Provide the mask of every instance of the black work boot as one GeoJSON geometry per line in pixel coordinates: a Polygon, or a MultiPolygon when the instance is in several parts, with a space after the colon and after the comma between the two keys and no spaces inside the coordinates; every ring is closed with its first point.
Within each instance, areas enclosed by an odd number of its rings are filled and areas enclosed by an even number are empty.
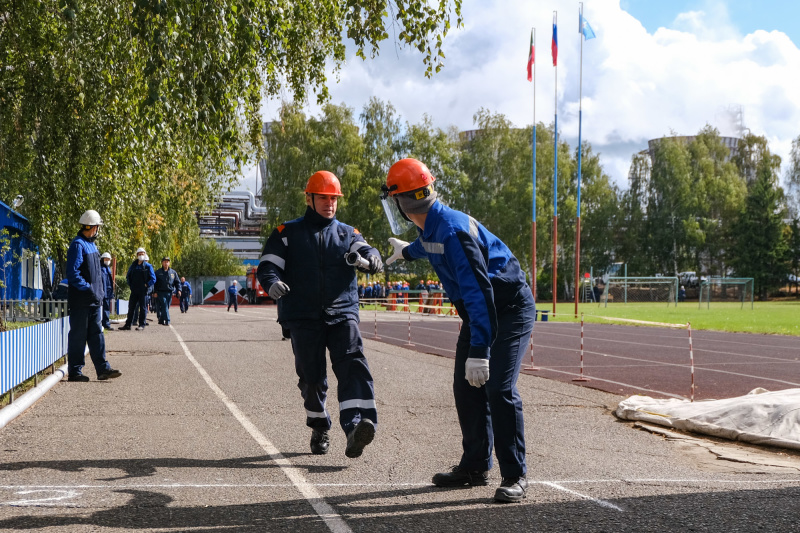
{"type": "Polygon", "coordinates": [[[121,371],[114,369],[109,369],[98,374],[97,379],[100,380],[106,380],[114,378],[121,376],[121,371]]]}
{"type": "Polygon", "coordinates": [[[329,450],[330,439],[328,430],[313,429],[310,444],[312,454],[320,455],[327,454],[329,450]]]}
{"type": "Polygon", "coordinates": [[[90,381],[90,377],[80,374],[76,374],[74,375],[69,375],[68,377],[68,381],[71,382],[86,382],[90,381]]]}
{"type": "Polygon", "coordinates": [[[348,458],[356,458],[361,456],[365,447],[373,441],[375,433],[375,424],[370,420],[366,419],[362,419],[351,432],[347,435],[347,444],[345,454],[348,458]]]}
{"type": "Polygon", "coordinates": [[[527,478],[523,476],[521,477],[516,477],[504,478],[501,483],[500,487],[496,490],[494,500],[500,502],[518,502],[525,498],[528,485],[527,478]]]}
{"type": "Polygon", "coordinates": [[[458,465],[452,468],[450,472],[442,473],[438,473],[434,475],[432,481],[436,486],[443,487],[480,486],[484,486],[488,484],[488,471],[471,470],[467,470],[458,465]]]}

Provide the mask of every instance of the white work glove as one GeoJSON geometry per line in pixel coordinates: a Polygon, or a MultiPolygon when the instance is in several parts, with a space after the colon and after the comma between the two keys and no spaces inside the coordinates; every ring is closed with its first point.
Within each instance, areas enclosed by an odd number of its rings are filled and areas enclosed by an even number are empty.
{"type": "Polygon", "coordinates": [[[409,246],[409,243],[395,238],[389,238],[388,241],[393,246],[394,250],[392,255],[387,259],[386,264],[391,264],[399,259],[403,259],[402,250],[408,246],[409,246]]]}
{"type": "Polygon", "coordinates": [[[473,386],[478,388],[484,385],[489,379],[489,360],[481,358],[467,358],[465,366],[466,372],[465,377],[468,382],[473,386]]]}
{"type": "Polygon", "coordinates": [[[285,283],[281,281],[277,281],[270,287],[268,293],[271,298],[276,301],[287,294],[290,290],[289,286],[285,283]]]}
{"type": "Polygon", "coordinates": [[[383,265],[382,261],[380,257],[376,255],[372,255],[368,257],[369,267],[368,272],[371,274],[375,274],[379,273],[382,269],[383,265]]]}

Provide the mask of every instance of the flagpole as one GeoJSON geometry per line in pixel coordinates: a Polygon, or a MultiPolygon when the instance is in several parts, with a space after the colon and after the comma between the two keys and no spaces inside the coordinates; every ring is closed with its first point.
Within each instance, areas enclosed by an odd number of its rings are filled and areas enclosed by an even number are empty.
{"type": "MultiPolygon", "coordinates": [[[[534,58],[533,67],[533,119],[532,142],[532,182],[533,186],[532,199],[532,228],[531,232],[532,236],[532,292],[535,301],[537,293],[537,255],[536,200],[537,191],[536,168],[536,146],[537,142],[536,129],[536,96],[535,88],[536,84],[535,65],[536,63],[534,58]]],[[[535,51],[535,28],[532,27],[534,48],[535,51]]]]}
{"type": "Polygon", "coordinates": [[[557,290],[557,224],[558,220],[557,205],[558,177],[558,138],[557,115],[557,11],[554,11],[553,26],[553,34],[555,49],[554,63],[555,73],[555,89],[554,102],[555,106],[554,133],[554,166],[553,189],[554,210],[553,213],[553,270],[553,316],[556,316],[557,290]]]}
{"type": "Polygon", "coordinates": [[[582,144],[582,65],[583,35],[583,3],[580,1],[579,28],[580,49],[579,86],[579,132],[577,162],[577,200],[576,223],[575,254],[575,319],[578,316],[580,271],[580,251],[581,229],[581,179],[582,175],[581,166],[582,144]]]}

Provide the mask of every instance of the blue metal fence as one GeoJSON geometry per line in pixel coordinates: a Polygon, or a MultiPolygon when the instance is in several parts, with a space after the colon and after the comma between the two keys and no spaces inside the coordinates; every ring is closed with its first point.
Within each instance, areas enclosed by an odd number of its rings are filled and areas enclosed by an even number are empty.
{"type": "Polygon", "coordinates": [[[4,332],[0,332],[0,395],[28,379],[60,359],[67,352],[67,342],[69,327],[68,316],[45,323],[4,332]]]}

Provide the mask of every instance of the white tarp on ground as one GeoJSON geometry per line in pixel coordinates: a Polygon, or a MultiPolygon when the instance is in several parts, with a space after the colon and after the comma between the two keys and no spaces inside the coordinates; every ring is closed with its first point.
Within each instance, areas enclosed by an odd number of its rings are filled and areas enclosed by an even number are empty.
{"type": "Polygon", "coordinates": [[[790,389],[771,392],[760,387],[743,396],[726,399],[691,402],[677,399],[656,399],[646,396],[633,396],[621,402],[614,413],[619,419],[644,421],[673,428],[756,444],[800,449],[800,389],[790,389]]]}

